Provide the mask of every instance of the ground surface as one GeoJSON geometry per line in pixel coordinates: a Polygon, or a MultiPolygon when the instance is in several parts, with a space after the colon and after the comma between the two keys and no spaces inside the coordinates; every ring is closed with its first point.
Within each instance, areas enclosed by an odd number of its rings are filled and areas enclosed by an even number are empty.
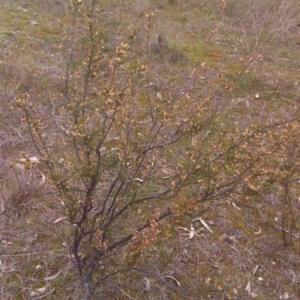
{"type": "MultiPolygon", "coordinates": [[[[131,54],[146,56],[144,28],[150,22],[151,77],[154,85],[153,94],[160,98],[175,95],[181,91],[180,78],[186,78],[186,88],[196,69],[198,78],[189,92],[197,97],[213,96],[218,100],[221,117],[218,126],[231,132],[254,126],[263,119],[285,120],[299,114],[300,56],[300,9],[298,1],[279,1],[275,4],[271,1],[247,1],[245,6],[236,1],[227,1],[227,6],[222,10],[221,1],[139,1],[103,1],[101,33],[109,51],[123,40],[132,38],[131,54]],[[148,13],[154,13],[150,21],[144,15],[148,13]]],[[[165,220],[162,238],[138,258],[138,268],[126,274],[120,274],[106,286],[107,299],[300,299],[300,229],[299,174],[297,153],[292,163],[295,167],[290,175],[293,181],[287,194],[275,178],[273,183],[264,177],[272,173],[281,178],[280,163],[285,161],[281,153],[275,153],[260,180],[245,182],[223,198],[190,205],[190,199],[185,199],[186,213],[177,218],[165,220]],[[151,284],[149,291],[144,291],[143,281],[145,277],[151,284]]],[[[36,155],[28,130],[22,121],[22,114],[16,109],[16,100],[25,93],[41,95],[46,101],[63,90],[66,65],[67,40],[72,22],[72,10],[68,1],[8,1],[0,5],[0,161],[1,165],[0,174],[0,257],[1,299],[81,299],[81,289],[67,246],[69,239],[63,208],[49,184],[43,184],[38,170],[24,172],[12,165],[21,157],[36,155]]],[[[296,124],[293,145],[297,148],[298,130],[296,124]]],[[[289,134],[283,132],[282,139],[289,143],[289,134]]],[[[120,253],[118,259],[126,264],[126,257],[120,253]]]]}

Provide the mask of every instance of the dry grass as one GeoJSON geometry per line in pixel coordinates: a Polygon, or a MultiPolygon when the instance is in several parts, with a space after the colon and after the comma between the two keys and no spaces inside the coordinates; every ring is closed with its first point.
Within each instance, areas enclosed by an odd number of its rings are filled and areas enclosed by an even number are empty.
{"type": "Polygon", "coordinates": [[[239,1],[229,0],[227,3],[224,13],[225,18],[224,23],[230,24],[233,30],[237,30],[237,33],[240,34],[241,44],[249,51],[263,51],[266,45],[274,42],[278,44],[280,43],[284,44],[293,40],[293,32],[297,31],[297,28],[299,24],[299,5],[297,1],[264,1],[258,0],[245,2],[242,6],[239,1]]]}

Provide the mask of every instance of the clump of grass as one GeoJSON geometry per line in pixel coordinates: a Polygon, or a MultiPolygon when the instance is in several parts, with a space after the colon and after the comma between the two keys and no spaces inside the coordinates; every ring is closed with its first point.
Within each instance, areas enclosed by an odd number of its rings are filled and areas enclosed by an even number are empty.
{"type": "Polygon", "coordinates": [[[160,58],[164,60],[165,61],[173,62],[177,62],[182,60],[186,60],[186,58],[182,53],[176,44],[173,44],[167,41],[167,38],[162,34],[156,34],[154,38],[150,43],[149,47],[150,49],[150,53],[152,53],[155,58],[160,58]]]}
{"type": "Polygon", "coordinates": [[[43,187],[42,177],[35,172],[25,170],[21,164],[13,164],[7,173],[6,184],[5,183],[6,188],[2,190],[4,200],[4,204],[5,210],[14,211],[18,213],[22,212],[24,209],[29,211],[36,199],[40,197],[42,193],[43,187]]]}

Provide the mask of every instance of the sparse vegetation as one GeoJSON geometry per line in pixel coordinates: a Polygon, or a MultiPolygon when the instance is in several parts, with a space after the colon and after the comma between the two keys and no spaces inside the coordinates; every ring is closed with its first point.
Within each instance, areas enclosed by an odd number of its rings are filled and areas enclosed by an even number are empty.
{"type": "Polygon", "coordinates": [[[2,299],[298,299],[300,268],[298,256],[300,243],[299,228],[299,130],[300,126],[299,95],[299,56],[300,6],[298,1],[175,1],[75,1],[59,0],[52,3],[42,0],[29,2],[9,0],[0,5],[1,30],[0,35],[1,120],[0,124],[1,170],[0,205],[1,219],[0,262],[2,299]]]}

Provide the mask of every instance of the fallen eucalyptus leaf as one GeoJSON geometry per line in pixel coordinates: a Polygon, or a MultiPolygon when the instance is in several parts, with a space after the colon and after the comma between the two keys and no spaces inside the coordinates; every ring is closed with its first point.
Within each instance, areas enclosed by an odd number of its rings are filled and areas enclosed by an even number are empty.
{"type": "Polygon", "coordinates": [[[251,284],[249,281],[246,287],[246,292],[250,293],[251,291],[251,284]]]}
{"type": "Polygon", "coordinates": [[[203,226],[211,233],[213,234],[213,232],[206,222],[200,217],[197,218],[192,220],[192,222],[199,221],[200,221],[203,226]]]}
{"type": "Polygon", "coordinates": [[[140,183],[143,183],[144,181],[144,179],[140,178],[135,178],[134,180],[140,183]]]}
{"type": "Polygon", "coordinates": [[[261,228],[258,228],[260,229],[256,232],[253,233],[257,235],[261,233],[261,228]]]}
{"type": "Polygon", "coordinates": [[[241,210],[241,208],[237,206],[234,202],[232,202],[232,206],[236,209],[241,210]]]}
{"type": "Polygon", "coordinates": [[[46,286],[38,289],[36,289],[34,290],[41,294],[46,292],[47,287],[46,286]]]}
{"type": "Polygon", "coordinates": [[[47,277],[44,278],[45,281],[50,281],[54,280],[58,278],[62,271],[61,269],[59,272],[51,276],[47,277]]]}
{"type": "Polygon", "coordinates": [[[162,102],[163,100],[162,93],[160,92],[161,91],[157,92],[157,96],[162,102]]]}
{"type": "Polygon", "coordinates": [[[259,267],[259,265],[256,265],[256,266],[253,272],[253,277],[255,275],[259,267]]]}
{"type": "Polygon", "coordinates": [[[195,233],[195,229],[192,225],[191,223],[191,229],[189,234],[189,238],[192,239],[194,237],[195,233]]]}
{"type": "Polygon", "coordinates": [[[169,275],[165,276],[165,278],[167,278],[172,279],[180,288],[180,282],[176,279],[173,277],[169,275]]]}
{"type": "Polygon", "coordinates": [[[53,223],[55,224],[63,220],[67,219],[67,217],[63,217],[56,219],[53,223]]]}

